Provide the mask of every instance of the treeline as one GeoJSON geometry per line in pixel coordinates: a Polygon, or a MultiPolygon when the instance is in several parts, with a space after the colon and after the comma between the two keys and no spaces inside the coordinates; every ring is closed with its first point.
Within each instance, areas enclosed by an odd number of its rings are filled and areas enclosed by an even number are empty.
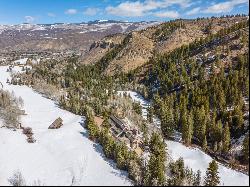
{"type": "Polygon", "coordinates": [[[196,20],[212,19],[217,19],[226,18],[241,17],[245,17],[248,15],[244,14],[234,14],[236,15],[232,14],[234,15],[223,15],[219,17],[212,16],[211,18],[207,17],[208,18],[202,17],[196,18],[196,20]]]}

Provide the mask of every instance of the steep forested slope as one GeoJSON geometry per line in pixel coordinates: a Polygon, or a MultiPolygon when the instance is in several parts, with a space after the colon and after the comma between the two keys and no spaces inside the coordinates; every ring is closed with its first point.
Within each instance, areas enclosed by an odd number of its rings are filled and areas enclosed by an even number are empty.
{"type": "Polygon", "coordinates": [[[122,34],[106,37],[99,42],[100,45],[93,45],[82,61],[83,64],[90,64],[103,63],[107,64],[105,71],[106,74],[113,75],[121,71],[126,73],[137,68],[146,63],[154,56],[157,54],[162,54],[170,52],[180,47],[191,43],[201,38],[205,38],[212,34],[215,34],[222,29],[231,27],[233,24],[247,20],[247,16],[226,16],[228,17],[190,20],[178,20],[167,22],[157,26],[151,27],[141,31],[133,31],[127,34],[122,34]],[[112,57],[107,59],[114,50],[115,54],[112,57]],[[120,50],[116,51],[118,47],[120,50]]]}

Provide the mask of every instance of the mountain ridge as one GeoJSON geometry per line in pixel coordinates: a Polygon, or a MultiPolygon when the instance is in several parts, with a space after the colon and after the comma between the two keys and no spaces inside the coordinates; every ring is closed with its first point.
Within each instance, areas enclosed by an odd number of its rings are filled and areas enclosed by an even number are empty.
{"type": "Polygon", "coordinates": [[[217,33],[220,29],[229,27],[238,22],[249,19],[247,16],[230,16],[232,17],[212,18],[208,18],[192,20],[183,20],[181,19],[164,23],[144,29],[137,31],[133,30],[128,33],[123,33],[119,35],[109,36],[104,38],[97,42],[97,43],[101,44],[91,48],[81,59],[81,63],[85,64],[108,63],[103,61],[110,51],[115,50],[115,46],[120,45],[125,38],[130,35],[130,39],[128,43],[118,52],[114,58],[109,60],[108,65],[109,66],[105,69],[105,73],[113,75],[117,72],[123,72],[127,73],[143,65],[147,62],[157,53],[162,54],[170,52],[177,48],[190,43],[196,40],[207,37],[209,34],[213,34],[217,33]],[[107,43],[112,45],[106,45],[107,43]],[[104,48],[101,46],[106,46],[104,48]]]}

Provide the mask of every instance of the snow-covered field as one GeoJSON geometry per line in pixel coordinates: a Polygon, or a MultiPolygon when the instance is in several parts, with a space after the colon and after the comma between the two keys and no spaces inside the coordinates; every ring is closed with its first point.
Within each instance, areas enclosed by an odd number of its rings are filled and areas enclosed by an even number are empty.
{"type": "Polygon", "coordinates": [[[10,76],[6,71],[7,67],[0,67],[0,81],[3,85],[5,90],[13,91],[16,96],[21,96],[24,101],[24,106],[27,116],[23,116],[21,120],[24,127],[32,127],[34,134],[34,138],[38,141],[33,144],[28,144],[25,137],[20,130],[14,131],[3,128],[0,128],[0,185],[9,185],[8,179],[13,175],[15,171],[20,171],[29,185],[33,184],[35,181],[40,180],[42,184],[49,185],[71,185],[73,180],[75,185],[131,185],[127,178],[127,174],[115,168],[114,164],[104,159],[100,146],[93,144],[87,137],[87,132],[82,126],[83,121],[82,117],[73,114],[57,107],[54,102],[43,97],[26,86],[15,86],[6,84],[6,79],[10,76]],[[55,130],[49,130],[48,127],[58,117],[62,117],[64,125],[61,129],[55,130]]]}
{"type": "MultiPolygon", "coordinates": [[[[166,141],[169,156],[174,160],[178,160],[181,156],[184,160],[186,166],[193,169],[193,171],[198,171],[199,169],[202,173],[203,178],[204,176],[207,168],[212,159],[211,157],[200,150],[196,148],[195,149],[191,148],[189,148],[178,142],[170,141],[166,141]]],[[[249,186],[249,176],[246,175],[228,168],[220,164],[219,165],[219,174],[221,182],[221,185],[230,186],[249,186]]],[[[146,108],[151,105],[150,104],[149,102],[144,99],[143,98],[140,94],[130,91],[126,92],[131,96],[134,101],[139,102],[143,108],[143,115],[145,119],[147,115],[147,111],[146,108]]],[[[121,94],[125,92],[121,91],[117,94],[121,94]]]]}

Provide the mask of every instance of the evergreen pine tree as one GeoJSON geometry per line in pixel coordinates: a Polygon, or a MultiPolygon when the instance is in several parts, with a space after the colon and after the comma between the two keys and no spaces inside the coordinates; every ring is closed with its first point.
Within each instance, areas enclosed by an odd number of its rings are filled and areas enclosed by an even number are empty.
{"type": "Polygon", "coordinates": [[[218,150],[218,145],[217,140],[214,144],[213,149],[214,152],[217,152],[218,150]]]}
{"type": "Polygon", "coordinates": [[[218,165],[214,159],[213,161],[209,163],[209,166],[206,172],[205,181],[205,186],[216,186],[220,184],[220,178],[218,174],[219,174],[218,171],[218,165]]]}
{"type": "Polygon", "coordinates": [[[185,171],[184,162],[183,158],[178,159],[176,162],[170,164],[170,167],[171,177],[168,181],[168,185],[171,186],[183,186],[185,175],[185,171]]]}
{"type": "Polygon", "coordinates": [[[244,121],[243,114],[243,113],[239,106],[236,106],[233,112],[233,124],[232,129],[235,136],[238,137],[242,129],[244,121]]]}
{"type": "Polygon", "coordinates": [[[99,131],[98,127],[94,121],[94,119],[91,113],[88,113],[86,119],[87,128],[89,133],[89,138],[92,140],[94,140],[98,137],[99,131]]]}
{"type": "Polygon", "coordinates": [[[142,169],[141,165],[137,160],[133,159],[129,161],[128,171],[129,175],[129,178],[133,180],[134,182],[135,180],[135,185],[138,186],[142,185],[142,169]]]}
{"type": "Polygon", "coordinates": [[[206,134],[206,133],[207,118],[206,113],[203,105],[201,108],[196,108],[194,111],[194,131],[195,135],[200,141],[201,142],[203,141],[206,134]]]}
{"type": "Polygon", "coordinates": [[[166,153],[165,148],[166,150],[165,144],[163,140],[158,134],[154,133],[153,134],[150,141],[150,158],[147,167],[146,171],[147,169],[146,175],[144,181],[144,185],[148,185],[153,186],[151,185],[163,186],[165,183],[165,170],[166,166],[165,165],[166,157],[166,153]]]}
{"type": "Polygon", "coordinates": [[[128,169],[128,161],[127,163],[128,157],[128,152],[126,147],[125,144],[120,144],[122,145],[118,145],[118,147],[116,155],[117,166],[119,169],[126,170],[128,169]]]}
{"type": "Polygon", "coordinates": [[[193,186],[201,186],[201,172],[202,171],[198,170],[195,176],[195,177],[194,181],[193,186]]]}
{"type": "Polygon", "coordinates": [[[165,105],[166,106],[162,106],[161,111],[161,126],[162,132],[165,137],[170,137],[173,133],[175,128],[175,124],[174,119],[173,112],[172,108],[168,107],[165,105]]]}
{"type": "Polygon", "coordinates": [[[229,150],[230,146],[231,139],[230,135],[230,131],[228,123],[227,122],[223,130],[222,145],[223,145],[222,148],[222,152],[225,154],[227,154],[229,150]]]}
{"type": "Polygon", "coordinates": [[[190,145],[191,143],[191,142],[193,135],[193,117],[191,112],[187,117],[186,113],[184,113],[181,117],[182,130],[182,134],[183,142],[184,140],[185,144],[190,145]]]}
{"type": "Polygon", "coordinates": [[[205,151],[207,151],[207,141],[206,136],[205,136],[202,143],[202,149],[205,151]]]}
{"type": "Polygon", "coordinates": [[[242,151],[244,160],[246,163],[249,163],[249,135],[246,135],[246,136],[243,143],[243,147],[242,151]]]}
{"type": "Polygon", "coordinates": [[[153,108],[152,107],[148,107],[147,111],[148,111],[147,115],[147,119],[149,123],[152,123],[153,121],[153,108]]]}

